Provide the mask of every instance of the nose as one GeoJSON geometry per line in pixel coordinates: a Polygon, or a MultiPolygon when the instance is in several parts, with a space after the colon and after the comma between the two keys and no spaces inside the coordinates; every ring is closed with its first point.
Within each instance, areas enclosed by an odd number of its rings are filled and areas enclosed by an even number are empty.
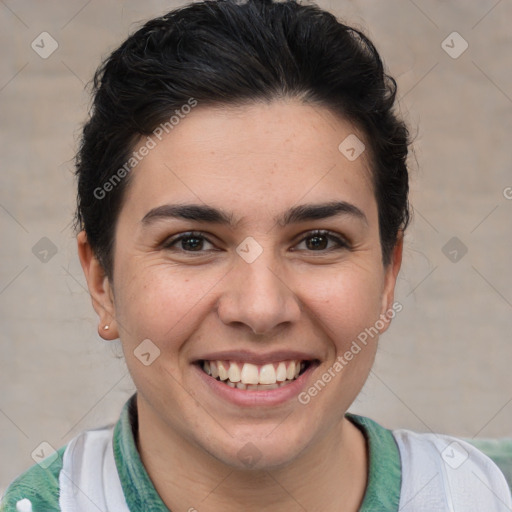
{"type": "Polygon", "coordinates": [[[246,325],[254,334],[262,335],[271,333],[287,324],[293,324],[299,320],[301,311],[300,301],[293,290],[293,284],[288,272],[284,272],[283,267],[277,264],[274,258],[265,256],[271,251],[264,251],[254,262],[248,263],[240,258],[228,276],[227,284],[218,302],[218,315],[224,324],[234,326],[246,325]]]}

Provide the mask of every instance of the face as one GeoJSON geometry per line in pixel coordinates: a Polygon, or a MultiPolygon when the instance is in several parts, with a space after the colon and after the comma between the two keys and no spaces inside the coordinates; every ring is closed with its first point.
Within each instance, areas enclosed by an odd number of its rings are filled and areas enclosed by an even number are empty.
{"type": "Polygon", "coordinates": [[[399,243],[391,265],[383,267],[378,222],[378,213],[366,152],[352,162],[337,149],[346,136],[358,133],[353,126],[325,109],[288,100],[220,110],[198,106],[155,146],[134,170],[117,223],[112,283],[106,279],[92,256],[88,261],[82,243],[81,258],[101,321],[110,324],[108,337],[120,337],[128,367],[138,391],[139,414],[145,414],[178,440],[231,466],[242,467],[241,449],[250,441],[257,448],[260,467],[278,467],[306,452],[343,421],[343,416],[365,382],[374,358],[378,336],[368,337],[366,343],[354,342],[368,327],[384,331],[388,324],[381,317],[392,308],[394,287],[402,251],[399,243]]]}

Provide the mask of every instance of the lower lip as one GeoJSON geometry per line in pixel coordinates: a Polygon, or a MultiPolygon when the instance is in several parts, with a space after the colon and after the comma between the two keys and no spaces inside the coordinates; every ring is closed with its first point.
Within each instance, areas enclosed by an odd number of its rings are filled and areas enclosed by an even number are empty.
{"type": "Polygon", "coordinates": [[[270,390],[241,390],[237,388],[233,388],[208,375],[200,368],[198,364],[193,364],[194,369],[202,380],[215,394],[228,401],[239,406],[272,406],[281,404],[293,399],[297,399],[297,395],[306,387],[306,383],[309,377],[314,370],[317,364],[311,363],[307,369],[298,378],[286,385],[270,390]]]}

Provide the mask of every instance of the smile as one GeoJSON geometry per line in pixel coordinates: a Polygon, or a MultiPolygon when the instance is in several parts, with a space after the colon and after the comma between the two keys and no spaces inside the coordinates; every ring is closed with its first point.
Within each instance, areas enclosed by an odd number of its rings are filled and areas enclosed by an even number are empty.
{"type": "Polygon", "coordinates": [[[310,365],[310,361],[292,360],[283,361],[259,365],[245,362],[218,360],[202,360],[200,364],[201,369],[208,375],[232,388],[236,388],[241,390],[254,391],[271,390],[286,386],[298,378],[301,374],[305,372],[310,365]]]}

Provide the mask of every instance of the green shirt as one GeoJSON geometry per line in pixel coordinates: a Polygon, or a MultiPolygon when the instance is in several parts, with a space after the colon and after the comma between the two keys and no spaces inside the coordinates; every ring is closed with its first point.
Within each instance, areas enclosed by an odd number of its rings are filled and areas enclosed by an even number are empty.
{"type": "MultiPolygon", "coordinates": [[[[398,512],[401,486],[401,468],[400,455],[392,432],[368,418],[347,413],[347,418],[360,429],[366,439],[369,452],[369,470],[367,487],[360,512],[398,512]]],[[[142,462],[138,453],[135,440],[138,428],[135,393],[125,404],[114,428],[113,437],[114,457],[126,501],[130,510],[134,512],[170,512],[156,491],[142,462]]],[[[59,474],[62,468],[62,458],[66,445],[57,451],[59,457],[45,470],[37,464],[30,468],[13,481],[7,490],[0,506],[0,512],[16,512],[16,502],[27,497],[32,503],[33,512],[59,512],[59,474]]]]}

